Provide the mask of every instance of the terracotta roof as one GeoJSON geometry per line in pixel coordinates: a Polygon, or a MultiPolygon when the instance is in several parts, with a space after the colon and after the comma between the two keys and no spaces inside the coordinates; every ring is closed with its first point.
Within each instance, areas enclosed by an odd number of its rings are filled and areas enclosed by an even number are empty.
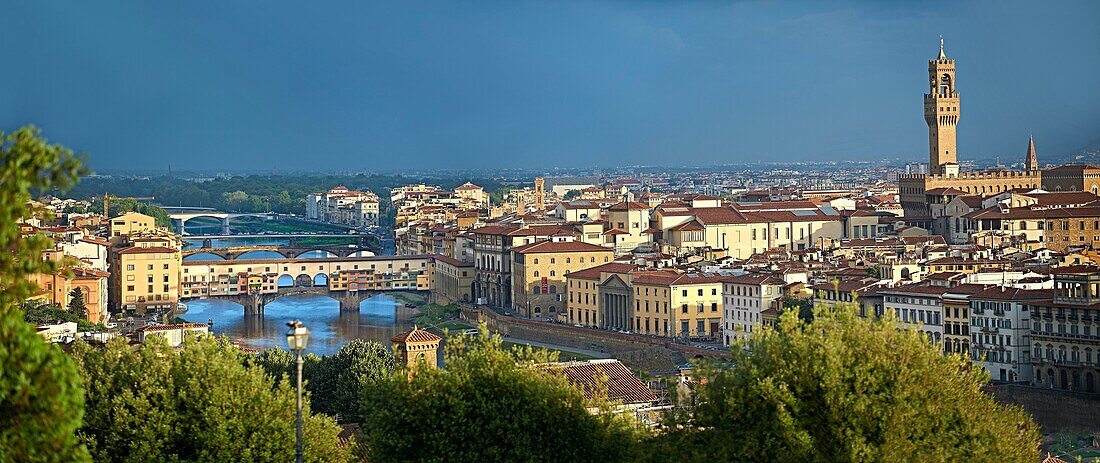
{"type": "Polygon", "coordinates": [[[402,342],[406,343],[413,342],[436,342],[441,341],[442,338],[432,333],[414,326],[412,330],[396,335],[391,338],[391,342],[402,342]]]}
{"type": "Polygon", "coordinates": [[[751,202],[743,202],[735,203],[734,207],[741,211],[759,211],[770,210],[768,211],[783,210],[817,209],[817,205],[810,201],[804,200],[788,200],[786,201],[773,201],[751,202]]]}
{"type": "Polygon", "coordinates": [[[923,236],[901,237],[899,238],[907,245],[925,244],[940,245],[946,245],[946,242],[943,236],[939,235],[930,235],[928,236],[923,236]]]}
{"type": "Polygon", "coordinates": [[[469,231],[474,234],[497,235],[505,235],[518,229],[518,227],[513,225],[488,225],[472,229],[469,231]]]}
{"type": "Polygon", "coordinates": [[[916,283],[908,285],[900,286],[892,288],[885,288],[877,290],[880,293],[903,294],[941,295],[951,290],[950,288],[943,286],[936,286],[926,285],[922,283],[916,283]]]}
{"type": "Polygon", "coordinates": [[[473,184],[469,182],[466,183],[455,188],[456,191],[471,190],[481,189],[481,187],[473,184]]]}
{"type": "Polygon", "coordinates": [[[670,230],[675,231],[689,231],[704,230],[705,228],[696,220],[691,220],[670,228],[670,230]]]}
{"type": "Polygon", "coordinates": [[[678,273],[667,270],[652,270],[648,271],[642,271],[632,274],[632,282],[635,284],[654,285],[669,286],[679,277],[678,273]]]}
{"type": "Polygon", "coordinates": [[[520,254],[549,253],[574,252],[611,252],[612,249],[597,245],[578,241],[552,241],[544,240],[533,243],[512,248],[513,252],[520,254]]]}
{"type": "Polygon", "coordinates": [[[1036,199],[1039,206],[1073,205],[1082,204],[1086,204],[1098,201],[1100,198],[1088,191],[1064,191],[1062,192],[1026,193],[1022,195],[1036,199]]]}
{"type": "Polygon", "coordinates": [[[928,265],[989,265],[1008,264],[1012,262],[1006,260],[976,259],[967,259],[956,257],[944,257],[942,258],[934,259],[927,262],[928,265]]]}
{"type": "Polygon", "coordinates": [[[960,200],[967,206],[973,209],[979,209],[982,207],[983,197],[975,195],[968,196],[963,196],[956,199],[960,200]]]}
{"type": "Polygon", "coordinates": [[[746,219],[744,215],[733,208],[727,207],[709,207],[707,208],[692,208],[692,213],[699,222],[705,225],[740,223],[745,223],[746,219]]]}
{"type": "Polygon", "coordinates": [[[567,278],[598,280],[602,272],[627,274],[638,267],[634,264],[621,262],[611,262],[604,264],[573,272],[567,274],[567,278]]]}
{"type": "Polygon", "coordinates": [[[783,285],[787,284],[783,280],[768,274],[745,274],[741,275],[729,275],[723,277],[723,282],[734,284],[769,285],[783,285]]]}
{"type": "Polygon", "coordinates": [[[109,246],[110,244],[108,241],[97,237],[85,236],[79,240],[82,241],[98,245],[109,246]]]}
{"type": "Polygon", "coordinates": [[[587,201],[564,201],[557,204],[564,209],[571,210],[580,210],[599,209],[599,206],[591,202],[587,201]]]}
{"type": "Polygon", "coordinates": [[[558,224],[540,225],[533,225],[523,228],[516,229],[505,234],[511,236],[561,236],[562,234],[571,235],[575,234],[574,226],[557,223],[558,224]]]}
{"type": "Polygon", "coordinates": [[[1054,289],[1037,289],[1033,290],[1010,287],[993,286],[971,295],[971,299],[1004,300],[1016,301],[1049,299],[1053,298],[1054,293],[1054,289]]]}
{"type": "Polygon", "coordinates": [[[456,267],[471,267],[474,265],[471,263],[464,263],[461,261],[448,256],[440,255],[436,254],[431,256],[438,261],[443,262],[456,267]]]}
{"type": "Polygon", "coordinates": [[[613,205],[607,208],[612,211],[637,210],[644,210],[650,208],[648,204],[639,202],[625,202],[625,201],[613,205]]]}
{"type": "Polygon", "coordinates": [[[1100,272],[1100,267],[1089,265],[1069,265],[1071,266],[1058,267],[1050,269],[1050,273],[1055,274],[1091,274],[1100,272]]]}
{"type": "Polygon", "coordinates": [[[594,398],[598,394],[606,390],[608,400],[625,404],[636,404],[657,402],[658,398],[652,391],[618,360],[610,359],[588,361],[540,364],[535,368],[543,369],[555,374],[562,374],[574,387],[579,387],[588,399],[594,398]]]}

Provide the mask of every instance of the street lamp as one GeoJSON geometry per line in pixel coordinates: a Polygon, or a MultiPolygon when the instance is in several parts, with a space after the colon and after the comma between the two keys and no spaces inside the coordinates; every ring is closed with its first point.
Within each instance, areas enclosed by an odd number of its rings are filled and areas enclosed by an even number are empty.
{"type": "Polygon", "coordinates": [[[302,444],[302,375],[303,361],[302,352],[307,346],[310,334],[309,330],[298,320],[286,323],[289,328],[286,334],[289,348],[296,353],[297,373],[297,416],[296,439],[296,462],[302,463],[303,459],[302,444]]]}

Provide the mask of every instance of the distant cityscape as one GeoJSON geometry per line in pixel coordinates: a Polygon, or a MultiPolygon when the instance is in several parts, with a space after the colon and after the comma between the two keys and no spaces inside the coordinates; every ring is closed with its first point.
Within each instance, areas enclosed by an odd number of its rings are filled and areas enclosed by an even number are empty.
{"type": "Polygon", "coordinates": [[[140,344],[157,335],[178,348],[190,334],[224,333],[246,352],[277,337],[262,316],[272,307],[295,298],[328,297],[345,320],[334,337],[341,342],[369,336],[392,347],[398,363],[413,368],[425,359],[435,368],[444,331],[477,334],[479,326],[509,336],[510,342],[548,348],[574,360],[543,367],[563,370],[570,383],[591,386],[591,368],[634,388],[613,409],[652,426],[673,406],[667,389],[694,382],[693,361],[730,359],[730,350],[776,326],[789,311],[806,317],[816,308],[850,306],[864,319],[896,318],[903,329],[919,331],[943,355],[963,355],[990,376],[989,391],[999,398],[1030,394],[1023,408],[1055,407],[1058,416],[1096,426],[1095,401],[1100,391],[1100,195],[1100,153],[1092,147],[1070,157],[1050,158],[1042,152],[1042,135],[1019,134],[1019,152],[999,159],[969,160],[955,145],[963,94],[955,86],[956,63],[942,46],[928,63],[928,88],[923,89],[923,113],[929,132],[928,160],[773,162],[701,167],[632,167],[602,168],[336,171],[331,173],[154,171],[108,172],[86,177],[74,193],[50,192],[33,205],[53,212],[54,219],[28,214],[20,224],[23,235],[43,234],[55,240],[42,260],[69,263],[69,272],[41,273],[30,277],[42,290],[36,300],[62,311],[79,301],[81,320],[35,324],[40,335],[53,343],[103,342],[120,336],[140,344]],[[380,297],[389,303],[384,324],[359,332],[359,308],[380,297]],[[194,317],[215,301],[231,303],[235,328],[194,317]]]}

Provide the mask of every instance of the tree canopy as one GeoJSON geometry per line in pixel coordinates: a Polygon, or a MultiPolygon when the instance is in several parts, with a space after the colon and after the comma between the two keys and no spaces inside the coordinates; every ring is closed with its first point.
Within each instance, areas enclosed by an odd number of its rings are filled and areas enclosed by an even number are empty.
{"type": "Polygon", "coordinates": [[[734,348],[730,365],[712,365],[698,372],[703,381],[689,398],[687,414],[672,417],[673,430],[657,438],[657,460],[674,456],[685,461],[711,461],[712,455],[722,455],[727,461],[834,462],[953,461],[984,462],[1038,462],[1039,437],[1036,425],[1022,409],[997,404],[982,388],[988,381],[987,375],[964,356],[944,355],[919,331],[900,329],[891,315],[879,322],[858,317],[853,307],[817,308],[812,323],[799,319],[793,310],[784,314],[777,330],[763,329],[745,343],[734,348]]]}
{"type": "Polygon", "coordinates": [[[68,310],[37,300],[30,300],[21,305],[24,312],[22,318],[25,321],[33,325],[38,325],[69,322],[73,322],[77,323],[77,329],[81,332],[102,330],[104,327],[100,324],[94,324],[74,312],[72,307],[68,310]]]}
{"type": "MultiPolygon", "coordinates": [[[[395,367],[393,354],[380,343],[357,338],[344,346],[335,355],[319,357],[315,355],[308,355],[304,357],[303,372],[305,387],[310,393],[314,410],[336,418],[340,422],[356,423],[362,420],[357,404],[361,391],[390,374],[395,367]]],[[[273,347],[248,360],[264,369],[273,378],[294,378],[296,374],[296,363],[293,353],[273,347]]]]}
{"type": "MultiPolygon", "coordinates": [[[[203,462],[241,461],[260,462],[284,462],[293,460],[295,452],[295,388],[289,381],[276,382],[258,366],[245,366],[240,349],[210,337],[188,339],[177,353],[160,337],[150,337],[140,349],[132,350],[124,339],[116,338],[99,350],[80,343],[73,352],[86,386],[87,415],[79,434],[96,461],[113,462],[176,461],[203,462]]],[[[333,419],[323,415],[310,414],[308,396],[304,404],[304,453],[308,462],[345,462],[350,459],[349,450],[338,442],[339,428],[333,419]]]]}
{"type": "Polygon", "coordinates": [[[55,262],[40,259],[41,252],[51,244],[51,240],[41,234],[21,236],[17,220],[27,215],[31,192],[51,188],[69,188],[84,171],[79,160],[61,145],[50,145],[37,128],[27,126],[8,134],[0,133],[0,248],[5,251],[0,253],[0,462],[88,461],[88,453],[75,437],[74,431],[80,424],[84,409],[80,380],[74,362],[56,346],[47,344],[24,319],[17,307],[39,290],[27,275],[57,271],[55,262]]]}
{"type": "Polygon", "coordinates": [[[450,337],[446,346],[446,369],[419,368],[411,378],[402,370],[395,371],[373,388],[365,389],[360,404],[364,418],[360,449],[362,459],[373,462],[439,461],[460,462],[505,461],[528,462],[599,462],[634,461],[639,432],[626,421],[610,414],[595,415],[588,413],[583,395],[561,377],[528,367],[534,362],[553,360],[554,356],[531,350],[504,350],[499,338],[484,334],[476,338],[450,337]]]}

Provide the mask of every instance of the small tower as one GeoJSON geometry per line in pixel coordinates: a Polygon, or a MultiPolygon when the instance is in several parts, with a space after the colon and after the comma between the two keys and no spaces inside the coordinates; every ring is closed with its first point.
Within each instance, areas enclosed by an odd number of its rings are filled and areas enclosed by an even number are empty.
{"type": "Polygon", "coordinates": [[[956,127],[960,115],[959,108],[960,98],[956,88],[955,63],[953,59],[948,59],[944,50],[943,40],[941,36],[939,53],[936,59],[929,61],[928,71],[929,77],[929,92],[924,95],[924,116],[929,129],[929,169],[931,174],[944,175],[957,174],[957,160],[956,127]]]}
{"type": "Polygon", "coordinates": [[[542,212],[545,206],[544,201],[544,177],[536,177],[534,181],[535,188],[534,191],[536,207],[538,212],[542,212]]]}
{"type": "Polygon", "coordinates": [[[409,368],[410,372],[422,362],[429,368],[438,368],[437,354],[441,339],[440,337],[432,333],[414,326],[411,330],[397,335],[391,338],[393,350],[397,363],[402,364],[409,368]]]}
{"type": "Polygon", "coordinates": [[[1025,167],[1026,171],[1031,172],[1035,172],[1039,170],[1039,165],[1035,146],[1033,136],[1029,138],[1029,142],[1025,162],[1025,167]]]}

